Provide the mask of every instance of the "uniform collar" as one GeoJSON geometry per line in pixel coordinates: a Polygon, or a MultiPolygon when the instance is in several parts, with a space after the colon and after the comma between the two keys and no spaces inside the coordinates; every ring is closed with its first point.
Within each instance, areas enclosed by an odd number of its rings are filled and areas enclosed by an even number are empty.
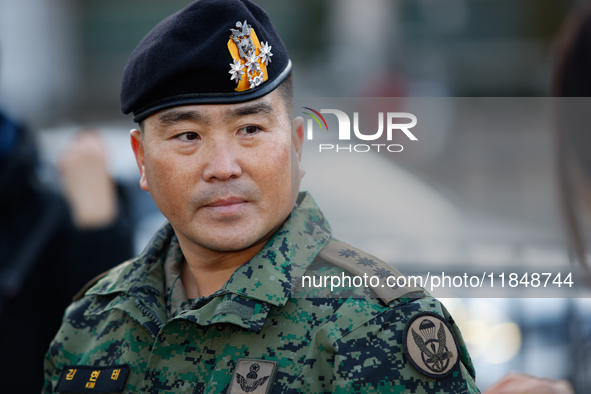
{"type": "MultiPolygon", "coordinates": [[[[306,270],[330,239],[332,231],[328,222],[309,193],[303,192],[298,195],[298,204],[281,228],[274,234],[261,251],[248,262],[238,268],[222,288],[209,298],[224,295],[224,301],[242,299],[248,304],[247,300],[258,301],[280,307],[286,304],[299,280],[306,270]]],[[[137,297],[142,303],[153,311],[162,311],[160,318],[165,321],[163,262],[168,255],[174,233],[171,225],[167,222],[158,230],[140,256],[126,265],[120,266],[111,272],[88,291],[86,295],[105,295],[115,293],[123,293],[137,297]]],[[[261,311],[270,309],[261,305],[257,310],[261,311]]],[[[262,315],[255,318],[260,323],[262,315]]]]}
{"type": "Polygon", "coordinates": [[[167,255],[174,232],[168,221],[154,235],[140,256],[116,267],[87,291],[86,295],[102,296],[111,295],[120,295],[113,299],[95,300],[87,312],[93,314],[101,313],[102,311],[118,307],[129,312],[133,311],[132,316],[142,324],[149,323],[151,319],[144,313],[137,312],[131,297],[139,301],[144,308],[146,308],[162,322],[167,321],[164,296],[164,275],[162,264],[167,255]]]}
{"type": "Polygon", "coordinates": [[[144,292],[157,294],[163,296],[163,278],[162,263],[166,257],[174,232],[170,223],[166,222],[154,235],[142,253],[136,258],[115,268],[111,271],[95,285],[86,292],[86,295],[105,295],[113,293],[123,293],[136,295],[139,292],[144,293],[144,292]]]}

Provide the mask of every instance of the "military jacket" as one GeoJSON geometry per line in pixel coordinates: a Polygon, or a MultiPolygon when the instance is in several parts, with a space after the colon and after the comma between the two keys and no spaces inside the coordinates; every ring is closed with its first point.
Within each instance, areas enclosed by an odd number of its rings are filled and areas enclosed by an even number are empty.
{"type": "Polygon", "coordinates": [[[387,275],[400,276],[398,272],[376,258],[333,238],[329,224],[309,194],[301,193],[296,207],[284,224],[257,255],[237,269],[222,288],[210,296],[197,299],[185,309],[173,314],[167,308],[163,263],[170,254],[176,238],[170,224],[163,225],[140,256],[112,270],[78,297],[67,309],[60,329],[46,354],[44,392],[199,393],[345,393],[362,392],[423,393],[479,393],[474,381],[474,371],[459,330],[442,304],[418,287],[382,286],[387,275]],[[338,286],[317,286],[309,278],[360,277],[364,272],[381,280],[371,288],[344,281],[338,286]]]}

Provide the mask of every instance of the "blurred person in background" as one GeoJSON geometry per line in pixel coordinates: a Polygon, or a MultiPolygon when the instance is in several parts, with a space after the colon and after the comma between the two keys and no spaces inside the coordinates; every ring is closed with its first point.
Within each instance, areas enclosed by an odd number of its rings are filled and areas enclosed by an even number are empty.
{"type": "MultiPolygon", "coordinates": [[[[591,269],[588,261],[586,235],[591,227],[591,5],[587,4],[580,9],[577,9],[566,21],[556,43],[555,67],[552,82],[552,96],[561,98],[555,102],[556,114],[556,148],[560,193],[570,255],[581,264],[586,274],[584,278],[589,285],[591,269]]],[[[591,385],[591,342],[590,311],[572,309],[570,314],[572,366],[570,379],[574,387],[566,381],[553,381],[520,374],[509,374],[484,393],[486,394],[522,394],[537,393],[550,394],[587,393],[591,385]]]]}
{"type": "MultiPolygon", "coordinates": [[[[552,83],[552,96],[561,98],[556,102],[557,134],[556,144],[560,192],[571,257],[583,267],[585,275],[579,280],[585,280],[587,286],[591,286],[591,269],[588,258],[589,234],[591,227],[591,5],[587,3],[580,9],[576,10],[566,22],[556,44],[556,63],[552,83]]],[[[591,312],[582,308],[572,308],[571,312],[570,339],[573,362],[571,379],[578,393],[588,392],[591,385],[591,312]]]]}
{"type": "Polygon", "coordinates": [[[574,393],[572,385],[568,382],[563,380],[559,380],[555,381],[547,379],[539,378],[524,374],[513,372],[511,372],[502,379],[482,394],[572,394],[574,393]]]}
{"type": "Polygon", "coordinates": [[[59,327],[63,311],[77,291],[93,276],[132,256],[132,236],[123,198],[107,171],[105,150],[97,134],[90,132],[80,133],[63,155],[60,166],[64,193],[63,197],[50,190],[37,176],[39,162],[33,134],[0,113],[0,357],[0,391],[4,393],[25,393],[38,392],[42,384],[42,360],[52,338],[59,327]]]}

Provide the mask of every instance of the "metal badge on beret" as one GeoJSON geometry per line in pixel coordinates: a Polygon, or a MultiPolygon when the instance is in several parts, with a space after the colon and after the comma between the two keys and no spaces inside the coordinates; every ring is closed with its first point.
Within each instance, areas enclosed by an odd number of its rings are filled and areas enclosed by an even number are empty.
{"type": "Polygon", "coordinates": [[[431,312],[423,312],[416,315],[407,323],[403,337],[405,349],[405,353],[411,363],[422,373],[427,376],[438,379],[446,377],[454,368],[459,360],[459,349],[457,341],[449,324],[440,316],[431,312]]]}
{"type": "Polygon", "coordinates": [[[254,88],[268,80],[267,65],[271,61],[270,57],[273,56],[271,52],[272,47],[266,42],[261,45],[255,32],[245,20],[242,24],[239,20],[236,24],[237,29],[229,29],[232,33],[227,45],[234,62],[230,64],[231,68],[229,72],[231,75],[231,80],[235,80],[238,85],[235,90],[239,92],[254,88]],[[244,74],[248,78],[242,78],[244,74]]]}

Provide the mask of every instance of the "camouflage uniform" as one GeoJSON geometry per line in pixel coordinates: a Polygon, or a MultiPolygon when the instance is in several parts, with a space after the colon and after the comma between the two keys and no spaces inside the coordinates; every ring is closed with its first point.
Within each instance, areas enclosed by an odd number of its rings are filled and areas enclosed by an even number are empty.
{"type": "MultiPolygon", "coordinates": [[[[140,256],[110,271],[67,309],[62,327],[50,347],[45,360],[45,393],[57,392],[56,388],[66,391],[91,392],[111,385],[108,392],[145,393],[299,392],[478,393],[474,380],[474,371],[457,327],[443,306],[420,288],[382,289],[377,296],[373,290],[348,285],[329,290],[301,285],[302,275],[344,275],[342,266],[376,275],[398,273],[375,258],[332,238],[330,226],[310,196],[301,192],[298,206],[281,228],[255,257],[237,269],[222,289],[210,296],[193,301],[187,300],[179,280],[179,264],[183,257],[171,225],[163,226],[140,256]],[[428,377],[412,364],[405,350],[403,335],[408,322],[422,313],[433,313],[449,327],[445,349],[458,360],[443,378],[428,377]],[[457,338],[458,348],[453,348],[451,336],[457,338]]],[[[440,362],[447,357],[430,353],[423,343],[427,363],[438,357],[440,362]]]]}

